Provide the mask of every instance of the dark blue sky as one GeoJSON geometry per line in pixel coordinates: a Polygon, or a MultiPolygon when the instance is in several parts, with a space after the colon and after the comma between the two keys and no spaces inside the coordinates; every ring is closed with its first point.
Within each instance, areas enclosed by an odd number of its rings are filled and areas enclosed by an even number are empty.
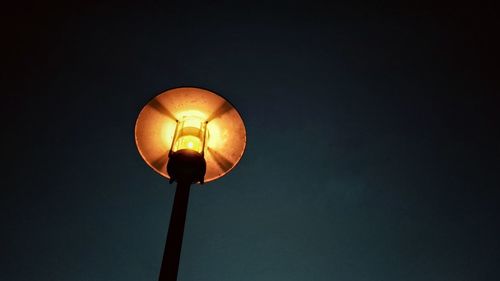
{"type": "Polygon", "coordinates": [[[22,4],[2,9],[2,118],[2,168],[0,280],[48,280],[157,280],[175,188],[145,165],[135,148],[133,131],[135,119],[145,102],[165,89],[181,86],[197,86],[211,89],[228,98],[238,109],[246,123],[248,138],[246,153],[237,168],[220,180],[192,189],[178,280],[299,281],[499,280],[499,177],[500,159],[498,119],[499,97],[495,19],[492,8],[455,7],[442,8],[364,4],[332,5],[321,3],[231,4],[217,1],[127,4],[123,2],[91,4],[87,1],[73,4],[22,4]]]}

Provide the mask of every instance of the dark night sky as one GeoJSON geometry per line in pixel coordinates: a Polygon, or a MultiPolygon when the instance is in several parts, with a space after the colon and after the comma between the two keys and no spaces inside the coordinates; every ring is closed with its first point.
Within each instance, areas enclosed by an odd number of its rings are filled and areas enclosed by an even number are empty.
{"type": "Polygon", "coordinates": [[[220,180],[192,190],[178,280],[250,281],[449,280],[499,280],[500,240],[499,182],[500,134],[496,120],[500,103],[498,81],[498,50],[494,40],[498,36],[494,8],[453,7],[444,8],[374,4],[327,5],[322,3],[231,4],[218,1],[128,4],[123,2],[93,4],[86,0],[75,4],[23,4],[2,8],[2,167],[0,281],[157,280],[175,188],[145,165],[135,147],[133,129],[138,112],[150,98],[168,88],[183,86],[199,86],[219,92],[235,104],[246,122],[248,136],[247,151],[237,168],[220,180]]]}

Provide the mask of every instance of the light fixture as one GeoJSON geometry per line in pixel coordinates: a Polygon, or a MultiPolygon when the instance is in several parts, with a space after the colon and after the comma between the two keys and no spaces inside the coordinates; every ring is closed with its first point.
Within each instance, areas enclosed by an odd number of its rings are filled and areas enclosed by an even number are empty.
{"type": "MultiPolygon", "coordinates": [[[[172,176],[167,173],[166,166],[173,152],[177,149],[183,147],[181,143],[176,144],[173,139],[180,140],[181,135],[175,136],[178,129],[194,127],[203,130],[201,122],[206,122],[204,135],[195,137],[202,138],[205,144],[200,153],[204,154],[204,158],[206,162],[206,171],[203,182],[209,182],[224,176],[238,163],[244,152],[246,143],[246,133],[243,121],[235,108],[227,100],[212,92],[204,89],[188,87],[170,89],[155,97],[146,104],[139,114],[135,128],[135,139],[137,147],[144,161],[156,172],[170,180],[172,176]],[[199,121],[199,125],[190,125],[199,121]]],[[[193,147],[199,142],[192,142],[193,147]]],[[[184,144],[189,146],[189,141],[184,144]]]]}
{"type": "Polygon", "coordinates": [[[148,102],[140,112],[136,122],[135,131],[135,141],[140,154],[146,163],[155,171],[172,182],[177,182],[175,196],[159,279],[172,281],[176,281],[181,248],[190,187],[194,183],[203,183],[213,181],[225,175],[234,168],[241,158],[246,147],[246,133],[243,121],[236,109],[225,99],[211,91],[199,88],[189,87],[182,87],[168,90],[158,95],[148,102]]]}

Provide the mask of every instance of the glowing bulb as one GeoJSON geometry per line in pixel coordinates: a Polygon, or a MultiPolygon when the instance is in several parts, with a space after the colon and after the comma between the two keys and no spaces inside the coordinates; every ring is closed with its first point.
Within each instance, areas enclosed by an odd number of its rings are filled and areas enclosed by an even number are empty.
{"type": "Polygon", "coordinates": [[[199,153],[203,153],[205,141],[204,143],[205,138],[206,124],[203,120],[197,117],[186,116],[177,124],[177,130],[175,140],[174,138],[173,152],[184,149],[187,149],[195,151],[199,153]]]}

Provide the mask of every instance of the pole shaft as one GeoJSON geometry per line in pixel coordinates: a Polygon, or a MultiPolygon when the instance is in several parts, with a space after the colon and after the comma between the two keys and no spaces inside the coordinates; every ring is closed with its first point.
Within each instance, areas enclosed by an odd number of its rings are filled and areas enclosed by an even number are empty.
{"type": "Polygon", "coordinates": [[[178,182],[177,184],[168,232],[164,252],[161,268],[159,276],[159,281],[176,281],[179,265],[184,229],[187,211],[190,188],[190,182],[178,182]]]}

